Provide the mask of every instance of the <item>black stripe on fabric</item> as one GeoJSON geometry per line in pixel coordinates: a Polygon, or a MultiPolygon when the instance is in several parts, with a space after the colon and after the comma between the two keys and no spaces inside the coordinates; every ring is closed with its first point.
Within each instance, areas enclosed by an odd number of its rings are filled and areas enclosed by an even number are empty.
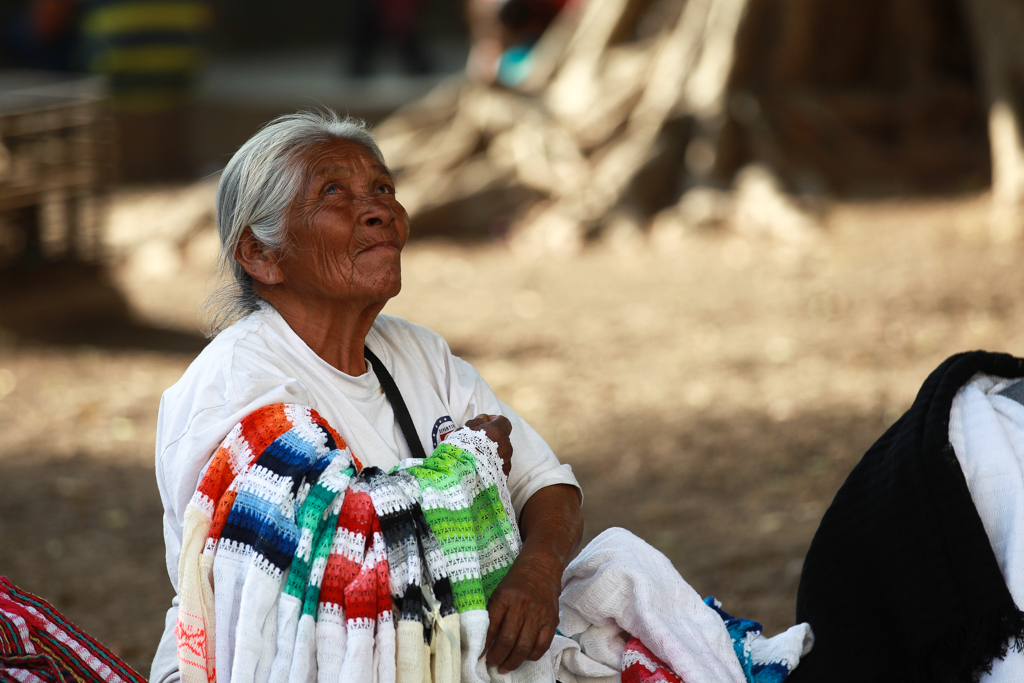
{"type": "Polygon", "coordinates": [[[314,465],[317,459],[313,452],[313,446],[296,434],[292,434],[297,430],[292,429],[277,438],[267,446],[257,459],[256,464],[279,476],[292,479],[296,484],[292,489],[298,489],[298,483],[314,465]]]}
{"type": "MultiPolygon", "coordinates": [[[[448,575],[446,566],[439,567],[438,575],[434,575],[434,569],[428,566],[428,570],[432,578],[432,592],[435,598],[440,604],[440,611],[442,616],[448,616],[457,612],[454,603],[454,599],[450,579],[448,575]]],[[[428,552],[424,547],[423,539],[433,537],[433,533],[426,520],[419,502],[414,502],[411,509],[411,514],[416,526],[416,532],[419,539],[425,564],[428,552]]],[[[434,537],[434,541],[437,545],[437,552],[441,554],[441,562],[444,563],[444,556],[439,544],[434,537]]]]}
{"type": "MultiPolygon", "coordinates": [[[[384,514],[380,509],[376,509],[388,553],[389,565],[405,556],[404,561],[408,572],[409,555],[406,551],[419,555],[421,565],[423,561],[416,532],[416,527],[409,508],[405,507],[384,514]]],[[[402,596],[394,596],[400,604],[401,610],[400,620],[422,620],[423,602],[422,592],[419,586],[419,576],[413,576],[410,571],[402,596]]],[[[371,490],[371,500],[375,492],[382,492],[386,488],[395,486],[379,468],[370,466],[364,469],[363,475],[371,490]]]]}
{"type": "Polygon", "coordinates": [[[440,604],[440,612],[442,616],[449,616],[457,612],[454,601],[450,578],[446,576],[435,581],[432,587],[435,598],[440,604]]]}
{"type": "Polygon", "coordinates": [[[321,425],[315,425],[325,435],[326,439],[326,446],[331,450],[338,450],[338,446],[330,431],[321,425]]]}
{"type": "Polygon", "coordinates": [[[281,571],[288,570],[293,560],[295,548],[297,544],[293,538],[283,536],[275,527],[263,525],[261,519],[248,515],[238,515],[237,519],[229,521],[225,526],[222,533],[222,539],[228,540],[250,547],[254,553],[260,553],[272,564],[281,571]]]}

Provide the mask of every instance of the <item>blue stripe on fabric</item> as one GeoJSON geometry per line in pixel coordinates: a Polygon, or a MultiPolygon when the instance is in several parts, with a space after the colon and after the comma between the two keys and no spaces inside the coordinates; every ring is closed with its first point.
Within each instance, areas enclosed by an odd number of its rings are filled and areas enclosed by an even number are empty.
{"type": "Polygon", "coordinates": [[[300,436],[298,429],[292,429],[280,436],[271,443],[258,458],[257,463],[278,475],[290,478],[297,482],[301,479],[316,461],[319,455],[318,450],[314,445],[300,436]]]}
{"type": "MultiPolygon", "coordinates": [[[[298,544],[299,535],[294,508],[289,511],[286,501],[272,501],[259,497],[243,483],[230,512],[222,534],[223,538],[244,544],[265,557],[283,572],[289,568],[298,544]]],[[[312,486],[330,463],[341,452],[334,449],[323,454],[321,445],[301,436],[308,433],[308,427],[303,430],[292,429],[278,437],[258,456],[255,465],[291,482],[290,493],[293,504],[295,494],[304,482],[312,486]]],[[[328,432],[321,430],[333,442],[328,432]]]]}

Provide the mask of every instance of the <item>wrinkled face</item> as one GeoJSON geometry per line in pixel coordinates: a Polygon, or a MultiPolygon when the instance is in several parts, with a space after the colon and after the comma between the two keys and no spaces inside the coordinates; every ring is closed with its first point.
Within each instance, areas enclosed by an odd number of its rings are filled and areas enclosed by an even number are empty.
{"type": "Polygon", "coordinates": [[[409,222],[407,213],[395,198],[394,181],[386,168],[363,146],[349,141],[333,141],[316,148],[305,157],[302,188],[288,210],[286,225],[289,247],[278,265],[289,288],[302,296],[323,299],[381,302],[397,295],[401,287],[400,253],[408,238],[409,222]]]}

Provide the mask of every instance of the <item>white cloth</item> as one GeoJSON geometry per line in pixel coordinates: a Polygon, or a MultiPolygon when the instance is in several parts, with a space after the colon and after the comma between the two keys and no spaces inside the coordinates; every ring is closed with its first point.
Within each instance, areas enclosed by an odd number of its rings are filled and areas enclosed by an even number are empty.
{"type": "Polygon", "coordinates": [[[502,675],[491,669],[491,683],[584,683],[615,683],[621,679],[623,650],[630,637],[636,637],[687,683],[745,683],[745,677],[724,622],[683,579],[662,553],[624,529],[612,528],[602,533],[584,548],[563,573],[559,632],[547,654],[535,663],[528,662],[514,672],[502,675]]]}
{"type": "MultiPolygon", "coordinates": [[[[978,374],[958,391],[952,403],[949,427],[949,437],[1007,586],[1018,608],[1024,608],[1024,405],[999,393],[1017,381],[978,374]]],[[[994,661],[992,671],[980,679],[986,683],[1024,683],[1024,654],[1011,649],[1004,659],[994,661]]]]}
{"type": "MultiPolygon", "coordinates": [[[[299,338],[275,309],[266,304],[216,337],[161,399],[156,442],[156,476],[164,508],[164,533],[168,574],[176,591],[184,512],[216,447],[236,423],[257,408],[276,403],[296,403],[312,407],[339,432],[360,462],[387,470],[411,455],[373,369],[358,377],[347,376],[320,358],[299,338]]],[[[430,453],[442,437],[479,413],[502,414],[512,422],[513,465],[508,484],[516,514],[537,490],[557,483],[578,486],[569,465],[561,464],[541,436],[495,395],[473,366],[453,355],[444,339],[435,332],[397,317],[379,314],[365,341],[393,376],[408,407],[426,453],[430,453]]],[[[151,671],[151,683],[171,683],[178,678],[174,632],[177,604],[169,610],[166,628],[151,671]]]]}

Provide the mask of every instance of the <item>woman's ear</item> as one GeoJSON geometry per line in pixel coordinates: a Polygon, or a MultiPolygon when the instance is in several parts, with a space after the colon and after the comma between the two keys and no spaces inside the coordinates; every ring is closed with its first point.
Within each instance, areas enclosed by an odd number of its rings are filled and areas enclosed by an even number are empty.
{"type": "Polygon", "coordinates": [[[245,227],[237,244],[234,255],[235,259],[250,276],[258,282],[268,285],[277,284],[283,281],[283,275],[278,265],[278,255],[257,239],[254,235],[250,227],[245,227]]]}

